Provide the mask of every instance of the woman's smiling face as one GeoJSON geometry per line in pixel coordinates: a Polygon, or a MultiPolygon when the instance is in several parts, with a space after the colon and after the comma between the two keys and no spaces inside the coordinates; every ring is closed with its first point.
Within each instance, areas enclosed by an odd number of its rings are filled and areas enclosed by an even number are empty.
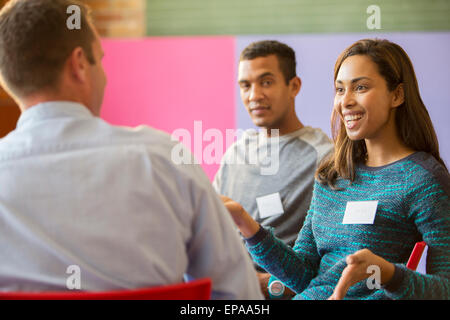
{"type": "Polygon", "coordinates": [[[352,140],[371,139],[382,138],[386,133],[392,130],[384,130],[389,127],[395,126],[395,107],[400,106],[403,100],[398,98],[394,91],[389,91],[385,79],[379,74],[377,66],[367,55],[354,55],[345,59],[341,65],[336,78],[335,83],[336,92],[334,102],[335,111],[340,115],[345,126],[348,137],[352,140]]]}

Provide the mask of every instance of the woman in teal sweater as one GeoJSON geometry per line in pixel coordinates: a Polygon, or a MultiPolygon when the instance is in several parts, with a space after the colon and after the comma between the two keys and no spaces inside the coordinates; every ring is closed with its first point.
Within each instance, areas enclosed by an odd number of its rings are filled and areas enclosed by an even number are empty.
{"type": "Polygon", "coordinates": [[[336,92],[332,120],[332,129],[335,146],[334,154],[320,165],[317,171],[313,197],[307,217],[294,247],[290,248],[274,237],[272,231],[261,228],[238,203],[223,197],[224,202],[246,240],[247,248],[257,263],[297,293],[296,299],[428,299],[450,299],[450,179],[448,170],[440,157],[437,138],[427,111],[420,97],[417,81],[411,61],[401,47],[386,40],[365,39],[354,43],[341,54],[336,63],[334,75],[336,92]],[[423,240],[429,245],[427,260],[427,276],[408,269],[404,266],[415,243],[423,240]],[[379,282],[375,283],[366,280],[375,271],[379,272],[379,282]]]}

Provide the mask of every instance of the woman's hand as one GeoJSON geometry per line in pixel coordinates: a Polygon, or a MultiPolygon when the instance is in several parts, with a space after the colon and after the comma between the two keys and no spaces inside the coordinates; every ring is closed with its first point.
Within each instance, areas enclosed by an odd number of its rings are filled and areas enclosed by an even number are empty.
{"type": "Polygon", "coordinates": [[[260,227],[258,223],[248,214],[240,204],[225,196],[220,195],[221,198],[225,206],[230,213],[235,223],[239,229],[241,233],[245,238],[249,238],[256,234],[260,227]]]}
{"type": "Polygon", "coordinates": [[[358,282],[368,278],[372,274],[370,266],[375,266],[375,270],[379,267],[380,273],[380,285],[385,284],[390,281],[394,273],[395,267],[393,264],[374,254],[369,249],[364,249],[346,257],[347,266],[343,271],[340,279],[333,293],[329,298],[331,300],[338,300],[344,298],[349,288],[358,282]]]}

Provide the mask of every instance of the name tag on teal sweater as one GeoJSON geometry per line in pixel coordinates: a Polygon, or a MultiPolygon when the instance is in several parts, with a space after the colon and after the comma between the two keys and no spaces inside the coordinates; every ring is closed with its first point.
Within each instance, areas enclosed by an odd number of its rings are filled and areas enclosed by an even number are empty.
{"type": "Polygon", "coordinates": [[[345,212],[342,224],[373,224],[375,218],[378,202],[379,201],[349,201],[347,203],[345,212]]]}

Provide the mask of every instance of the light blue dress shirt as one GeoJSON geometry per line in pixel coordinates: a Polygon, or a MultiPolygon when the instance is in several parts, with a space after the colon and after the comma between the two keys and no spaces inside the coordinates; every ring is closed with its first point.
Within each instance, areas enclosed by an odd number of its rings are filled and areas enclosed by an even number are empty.
{"type": "Polygon", "coordinates": [[[156,286],[181,282],[186,274],[191,278],[211,277],[213,285],[213,299],[262,299],[257,278],[249,257],[237,233],[231,218],[213,189],[207,177],[199,165],[177,165],[171,161],[171,151],[176,144],[167,134],[145,126],[134,128],[113,126],[93,115],[82,105],[70,102],[49,102],[33,106],[22,114],[14,131],[0,141],[0,291],[30,291],[67,290],[68,279],[73,276],[70,266],[78,266],[81,290],[94,291],[156,286]]]}

